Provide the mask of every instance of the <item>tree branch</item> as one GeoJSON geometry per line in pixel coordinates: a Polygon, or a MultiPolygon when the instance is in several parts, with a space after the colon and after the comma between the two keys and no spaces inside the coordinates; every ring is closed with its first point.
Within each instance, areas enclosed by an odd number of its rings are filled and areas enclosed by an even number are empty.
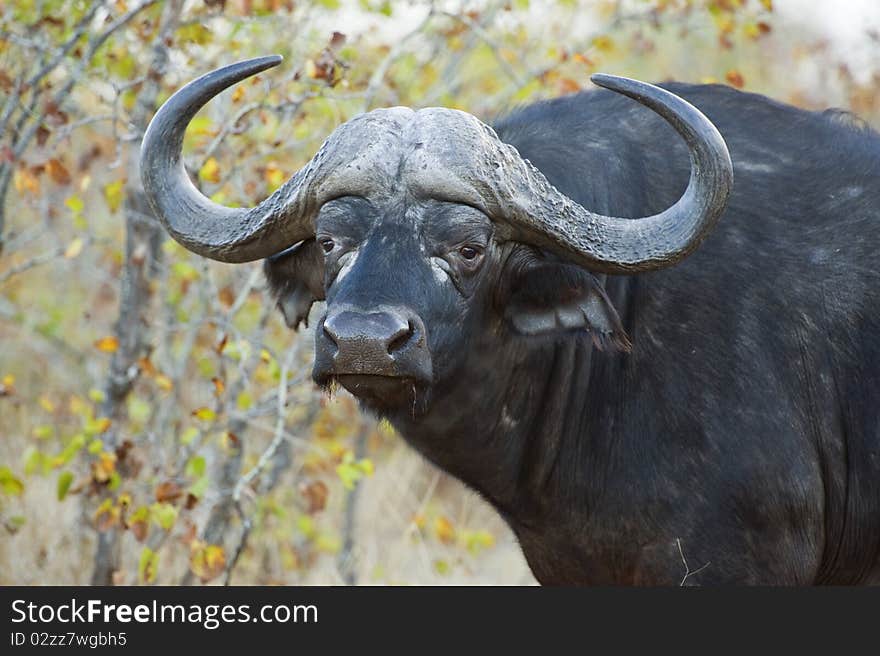
{"type": "MultiPolygon", "coordinates": [[[[121,292],[119,316],[113,331],[120,344],[112,358],[105,386],[105,399],[100,408],[101,415],[114,420],[111,429],[103,435],[104,449],[112,452],[117,447],[119,419],[125,414],[125,401],[140,373],[137,362],[148,350],[150,330],[151,281],[157,269],[162,234],[158,221],[153,220],[151,210],[136,175],[131,175],[125,188],[126,239],[126,254],[121,292]]],[[[168,0],[163,11],[158,32],[153,44],[153,56],[147,77],[130,122],[142,133],[155,107],[169,56],[167,44],[181,16],[184,0],[168,0]]],[[[113,581],[113,573],[118,567],[118,530],[112,529],[99,533],[92,578],[92,585],[110,585],[113,581]]],[[[88,61],[112,33],[129,23],[136,15],[158,0],[146,0],[112,23],[92,44],[84,61],[88,61]]],[[[131,171],[138,171],[139,140],[129,144],[128,166],[131,171]]],[[[75,76],[56,94],[56,98],[67,97],[75,76]]]]}

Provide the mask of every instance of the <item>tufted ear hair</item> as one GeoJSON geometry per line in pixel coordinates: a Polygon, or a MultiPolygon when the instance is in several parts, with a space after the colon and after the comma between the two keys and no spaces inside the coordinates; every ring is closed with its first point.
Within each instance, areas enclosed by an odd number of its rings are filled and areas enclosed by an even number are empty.
{"type": "Polygon", "coordinates": [[[324,258],[320,248],[313,238],[298,243],[291,247],[266,259],[264,263],[264,270],[272,297],[275,298],[287,326],[295,330],[301,322],[307,327],[310,308],[315,301],[324,300],[324,258]]]}
{"type": "Polygon", "coordinates": [[[582,268],[569,264],[545,259],[533,255],[519,258],[504,294],[503,304],[505,317],[516,332],[526,335],[538,335],[583,330],[589,332],[597,349],[627,352],[631,351],[631,343],[612,304],[602,286],[592,274],[582,268]]]}

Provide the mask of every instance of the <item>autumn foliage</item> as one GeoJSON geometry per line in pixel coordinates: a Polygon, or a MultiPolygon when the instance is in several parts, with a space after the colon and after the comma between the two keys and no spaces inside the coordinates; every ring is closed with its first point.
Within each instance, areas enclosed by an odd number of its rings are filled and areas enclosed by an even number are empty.
{"type": "Polygon", "coordinates": [[[590,89],[589,75],[599,70],[647,79],[721,83],[809,106],[841,104],[877,121],[878,79],[855,74],[817,37],[782,29],[771,0],[508,1],[463,3],[320,0],[311,3],[266,0],[160,1],[7,0],[0,7],[0,532],[0,583],[519,583],[532,581],[510,533],[483,502],[412,453],[388,426],[362,414],[344,391],[325,396],[310,383],[311,336],[288,331],[267,297],[259,264],[227,266],[190,255],[158,228],[142,198],[136,166],[140,137],[156,106],[185,82],[223,63],[278,52],[285,63],[224,93],[194,119],[186,136],[186,164],[203,193],[227,205],[251,205],[276,189],[312,155],[335,126],[364,110],[389,105],[442,105],[464,109],[488,120],[519,103],[590,89]],[[791,68],[808,63],[834,72],[833,80],[792,76],[791,68]]]}

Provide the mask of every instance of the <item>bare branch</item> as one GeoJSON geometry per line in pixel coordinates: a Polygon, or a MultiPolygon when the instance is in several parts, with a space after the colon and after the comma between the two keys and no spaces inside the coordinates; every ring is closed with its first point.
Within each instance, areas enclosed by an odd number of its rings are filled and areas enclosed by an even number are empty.
{"type": "Polygon", "coordinates": [[[232,500],[238,515],[242,523],[242,532],[225,572],[225,585],[229,585],[233,570],[239,558],[245,547],[252,529],[252,519],[243,509],[241,500],[242,494],[266,468],[271,463],[282,443],[286,442],[285,425],[285,408],[287,401],[287,383],[290,369],[299,350],[299,344],[289,349],[281,368],[277,397],[277,414],[274,438],[261,455],[257,463],[236,482],[232,495],[232,500]]]}
{"type": "Polygon", "coordinates": [[[404,50],[410,41],[423,32],[435,15],[435,11],[433,1],[424,19],[411,31],[398,40],[385,58],[374,71],[364,93],[362,111],[369,110],[379,89],[392,65],[404,54],[404,50]]]}
{"type": "MultiPolygon", "coordinates": [[[[60,246],[56,248],[37,255],[14,266],[0,273],[0,285],[11,278],[35,267],[52,262],[63,256],[66,250],[67,246],[60,246]]],[[[94,241],[92,237],[87,236],[83,238],[83,248],[90,246],[94,241]]]]}
{"type": "Polygon", "coordinates": [[[708,562],[692,572],[690,569],[687,561],[683,553],[680,538],[676,538],[676,542],[680,557],[685,568],[685,573],[678,586],[684,586],[689,577],[697,574],[707,568],[712,563],[708,562]]]}
{"type": "MultiPolygon", "coordinates": [[[[30,86],[17,84],[11,103],[4,111],[3,124],[0,128],[0,134],[11,133],[12,137],[9,145],[12,161],[19,159],[34,138],[43,122],[44,115],[35,112],[42,90],[35,84],[30,86]],[[14,129],[10,131],[5,129],[20,101],[21,92],[28,88],[33,92],[29,107],[23,108],[14,129]]],[[[89,41],[89,46],[61,88],[52,96],[51,104],[60,108],[80,80],[96,54],[111,36],[126,26],[144,10],[156,4],[160,0],[142,0],[144,1],[118,18],[98,35],[89,41]]],[[[12,172],[12,162],[3,162],[0,166],[0,253],[3,249],[3,235],[5,224],[5,204],[12,172]]],[[[77,24],[75,31],[82,30],[75,40],[66,42],[62,48],[64,52],[50,68],[44,67],[29,79],[38,81],[57,67],[83,34],[90,21],[84,19],[77,24]]],[[[154,44],[154,63],[161,59],[163,67],[167,57],[167,47],[163,41],[170,33],[167,22],[159,30],[159,36],[154,44]]],[[[182,3],[178,0],[168,0],[171,7],[178,7],[177,14],[182,10],[182,3]]],[[[101,7],[103,3],[96,3],[92,13],[101,7]]],[[[147,93],[141,96],[140,101],[144,102],[144,96],[151,95],[147,93]]]]}
{"type": "Polygon", "coordinates": [[[478,23],[466,15],[460,15],[452,12],[442,11],[438,11],[437,14],[445,16],[457,21],[468,27],[468,29],[488,46],[501,67],[510,80],[520,88],[524,86],[528,83],[527,79],[515,71],[501,54],[501,45],[478,23]]]}
{"type": "MultiPolygon", "coordinates": [[[[138,182],[130,178],[125,190],[126,226],[126,255],[121,292],[119,316],[114,331],[120,345],[113,355],[105,386],[105,400],[101,405],[102,416],[118,420],[125,412],[125,400],[140,372],[137,362],[148,350],[150,325],[148,318],[151,298],[151,281],[157,268],[156,263],[160,257],[161,230],[158,221],[152,220],[152,211],[138,182]]],[[[168,61],[168,40],[176,27],[183,9],[183,0],[168,0],[163,11],[158,31],[153,43],[153,55],[146,83],[142,89],[131,121],[142,133],[156,104],[163,73],[168,61]]],[[[113,529],[99,533],[92,578],[93,585],[110,585],[113,581],[113,573],[118,567],[118,530],[113,529]]],[[[147,7],[156,4],[157,0],[146,0],[112,23],[90,46],[80,70],[86,65],[109,36],[126,25],[147,7]]],[[[104,448],[112,452],[118,443],[115,420],[114,427],[103,435],[104,448]]],[[[58,106],[69,93],[79,75],[74,75],[54,97],[58,106]]],[[[136,143],[129,146],[129,162],[131,170],[137,170],[138,150],[136,143]]]]}
{"type": "MultiPolygon", "coordinates": [[[[75,25],[72,34],[68,40],[60,46],[54,57],[51,58],[42,68],[37,71],[27,80],[26,85],[29,87],[34,87],[46,76],[53,71],[70,52],[83,35],[99,9],[106,5],[106,2],[96,2],[92,6],[75,25]]],[[[0,132],[4,127],[0,125],[0,132]]]]}

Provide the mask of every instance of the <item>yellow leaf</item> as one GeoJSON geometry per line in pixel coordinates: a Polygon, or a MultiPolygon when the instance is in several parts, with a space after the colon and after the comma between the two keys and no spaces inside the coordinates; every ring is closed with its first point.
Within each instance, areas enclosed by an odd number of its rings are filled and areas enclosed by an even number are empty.
{"type": "Polygon", "coordinates": [[[115,471],[116,461],[117,460],[115,454],[107,452],[102,452],[99,456],[98,460],[92,463],[92,478],[99,483],[103,483],[108,482],[115,471]]]}
{"type": "Polygon", "coordinates": [[[177,36],[180,43],[204,45],[210,43],[213,37],[212,31],[207,27],[198,22],[193,22],[180,27],[177,31],[177,36]]]}
{"type": "Polygon", "coordinates": [[[233,91],[231,99],[234,104],[241,101],[245,94],[245,87],[244,85],[235,87],[234,91],[233,91]]]}
{"type": "Polygon", "coordinates": [[[455,530],[452,524],[448,518],[442,516],[435,519],[434,528],[435,533],[438,539],[445,544],[451,544],[455,539],[455,530]]]}
{"type": "Polygon", "coordinates": [[[190,427],[186,429],[180,437],[180,442],[185,445],[191,444],[199,435],[199,430],[194,427],[190,427]]]}
{"type": "Polygon", "coordinates": [[[39,439],[48,439],[54,435],[54,428],[49,425],[41,425],[33,428],[31,433],[34,438],[39,439]]]}
{"type": "Polygon", "coordinates": [[[578,82],[568,77],[564,77],[559,80],[558,85],[559,89],[562,94],[570,94],[579,92],[581,88],[578,82]]]}
{"type": "Polygon", "coordinates": [[[213,183],[218,183],[220,180],[220,168],[217,160],[213,157],[209,157],[205,162],[199,171],[199,175],[200,179],[213,183]]]}
{"type": "Polygon", "coordinates": [[[301,515],[297,521],[297,527],[306,539],[312,539],[316,534],[316,530],[312,518],[307,515],[301,515]]]}
{"type": "Polygon", "coordinates": [[[173,383],[171,379],[167,376],[163,374],[158,374],[155,378],[156,383],[158,387],[162,390],[167,392],[173,390],[173,383]]]}
{"type": "Polygon", "coordinates": [[[30,169],[24,168],[20,168],[15,171],[13,178],[13,184],[16,191],[20,193],[25,193],[38,194],[40,189],[39,179],[32,173],[30,169]]]}
{"type": "Polygon", "coordinates": [[[120,510],[116,505],[115,507],[110,499],[105,499],[96,511],[94,516],[96,527],[99,531],[105,531],[117,525],[121,515],[120,510]]]}
{"type": "Polygon", "coordinates": [[[111,212],[116,212],[119,208],[122,202],[124,195],[124,190],[125,180],[120,180],[107,184],[103,189],[105,200],[111,212]]]}
{"type": "Polygon", "coordinates": [[[494,536],[486,530],[479,530],[481,531],[469,532],[464,536],[465,547],[473,553],[477,553],[481,550],[490,548],[494,546],[495,542],[494,536]]]}
{"type": "Polygon", "coordinates": [[[185,261],[173,262],[172,269],[173,273],[182,280],[187,282],[191,282],[199,278],[200,275],[198,269],[190,263],[185,261]]]}
{"type": "Polygon", "coordinates": [[[159,554],[145,546],[142,550],[138,568],[138,578],[141,583],[151,583],[155,582],[157,574],[159,562],[159,554]]]}
{"type": "Polygon", "coordinates": [[[732,86],[739,89],[744,88],[745,82],[743,75],[739,71],[732,69],[727,72],[725,76],[726,81],[732,86]]]}
{"type": "Polygon", "coordinates": [[[215,396],[219,397],[222,395],[225,389],[225,383],[221,378],[217,377],[213,377],[212,380],[215,390],[215,396]]]}
{"type": "Polygon", "coordinates": [[[40,406],[47,412],[52,414],[55,410],[55,406],[49,398],[45,396],[41,396],[39,400],[40,406]]]}
{"type": "Polygon", "coordinates": [[[74,478],[74,475],[69,471],[64,471],[59,476],[56,487],[56,496],[59,501],[63,501],[67,494],[70,488],[74,478]]]}
{"type": "Polygon", "coordinates": [[[221,574],[226,568],[225,553],[222,546],[211,544],[206,544],[200,541],[196,540],[191,544],[190,567],[193,573],[200,578],[203,583],[212,580],[221,574]]]}
{"type": "Polygon", "coordinates": [[[1,492],[10,496],[21,496],[24,490],[24,485],[21,480],[17,478],[8,466],[0,466],[0,492],[1,492]]]}
{"type": "Polygon", "coordinates": [[[165,502],[158,502],[151,505],[150,510],[154,522],[164,530],[168,531],[172,529],[178,516],[178,509],[172,504],[165,502]]]}
{"type": "Polygon", "coordinates": [[[69,409],[71,413],[84,419],[91,416],[92,410],[91,405],[87,403],[84,399],[76,395],[72,395],[69,400],[69,409]]]}
{"type": "Polygon", "coordinates": [[[67,259],[72,259],[77,257],[83,250],[84,242],[82,238],[75,238],[67,247],[64,253],[64,257],[67,259]]]}
{"type": "Polygon", "coordinates": [[[12,374],[7,374],[3,376],[2,381],[0,381],[4,387],[12,387],[15,382],[15,376],[12,374]]]}
{"type": "Polygon", "coordinates": [[[193,411],[192,415],[201,420],[206,421],[210,421],[216,419],[216,413],[211,409],[206,407],[202,407],[193,411]]]}
{"type": "Polygon", "coordinates": [[[608,53],[614,50],[615,44],[611,37],[605,35],[601,35],[594,38],[592,42],[593,47],[602,52],[608,53]]]}
{"type": "Polygon", "coordinates": [[[237,409],[243,411],[247,410],[251,407],[253,403],[253,399],[251,394],[247,390],[243,390],[238,396],[236,402],[237,409]]]}
{"type": "Polygon", "coordinates": [[[83,211],[84,207],[84,202],[80,197],[76,195],[72,195],[65,200],[65,205],[75,214],[79,214],[83,211]]]}
{"type": "Polygon", "coordinates": [[[269,186],[273,191],[282,185],[285,181],[285,172],[274,162],[270,162],[266,167],[264,175],[265,179],[269,186]]]}
{"type": "Polygon", "coordinates": [[[326,534],[319,534],[315,541],[315,548],[319,551],[326,553],[334,554],[339,552],[341,548],[341,542],[338,537],[326,534]]]}
{"type": "Polygon", "coordinates": [[[344,487],[349,490],[353,489],[358,481],[362,478],[363,474],[358,467],[354,466],[351,463],[343,462],[336,466],[335,470],[342,482],[344,487]]]}
{"type": "Polygon", "coordinates": [[[119,342],[115,336],[105,336],[95,341],[94,346],[101,351],[111,353],[118,350],[119,342]]]}
{"type": "Polygon", "coordinates": [[[88,420],[84,429],[88,435],[96,435],[104,432],[110,428],[112,422],[107,416],[94,419],[88,420]]]}
{"type": "Polygon", "coordinates": [[[127,523],[129,528],[137,541],[142,543],[146,538],[149,531],[149,509],[143,506],[141,506],[132,513],[127,523]]]}
{"type": "Polygon", "coordinates": [[[207,545],[205,560],[209,567],[213,567],[222,566],[225,562],[225,556],[223,548],[217,545],[207,545]]]}
{"type": "Polygon", "coordinates": [[[188,133],[191,133],[195,135],[206,136],[212,136],[216,135],[216,131],[213,126],[212,119],[208,116],[197,116],[189,123],[188,133]]]}

